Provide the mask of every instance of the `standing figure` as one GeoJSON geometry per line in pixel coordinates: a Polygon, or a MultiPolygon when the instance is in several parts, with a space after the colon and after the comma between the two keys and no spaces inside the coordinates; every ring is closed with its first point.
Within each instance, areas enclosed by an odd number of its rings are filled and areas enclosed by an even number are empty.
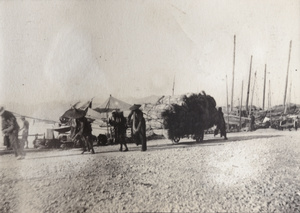
{"type": "Polygon", "coordinates": [[[6,150],[11,150],[12,149],[10,144],[9,137],[7,134],[3,136],[5,137],[3,139],[4,143],[4,146],[6,146],[6,150]]]}
{"type": "Polygon", "coordinates": [[[222,109],[220,106],[218,109],[218,118],[217,129],[221,130],[220,131],[220,135],[221,137],[224,136],[224,139],[227,140],[228,138],[227,139],[226,127],[226,123],[224,117],[224,113],[223,115],[222,109]]]}
{"type": "Polygon", "coordinates": [[[129,124],[132,119],[132,135],[137,145],[142,144],[142,151],[146,151],[147,150],[146,137],[146,124],[145,120],[143,116],[143,113],[139,108],[142,106],[138,104],[138,105],[135,104],[131,107],[130,108],[131,112],[128,117],[129,124]]]}
{"type": "Polygon", "coordinates": [[[294,117],[294,127],[297,132],[298,126],[298,115],[295,119],[294,117]]]}
{"type": "Polygon", "coordinates": [[[115,137],[115,141],[118,143],[120,143],[120,147],[119,151],[123,151],[123,144],[125,148],[124,152],[127,151],[128,151],[128,149],[125,138],[126,138],[126,128],[127,130],[126,120],[123,114],[123,112],[118,112],[114,111],[112,112],[112,116],[109,120],[110,126],[111,124],[114,128],[115,137]]]}
{"type": "Polygon", "coordinates": [[[111,117],[109,118],[108,123],[114,128],[110,128],[110,132],[113,139],[114,144],[115,143],[119,142],[118,139],[118,126],[117,124],[119,119],[118,119],[116,110],[113,110],[112,113],[111,117]]]}
{"type": "Polygon", "coordinates": [[[38,141],[38,133],[37,135],[36,133],[35,138],[33,141],[33,146],[34,148],[38,148],[38,144],[39,146],[38,141]]]}
{"type": "Polygon", "coordinates": [[[22,142],[21,147],[23,144],[23,148],[26,143],[26,149],[28,149],[28,142],[29,126],[29,122],[24,118],[26,117],[22,116],[21,119],[23,122],[23,126],[20,130],[20,131],[23,130],[22,135],[22,142]]]}
{"type": "Polygon", "coordinates": [[[4,107],[0,107],[0,114],[2,118],[2,130],[3,134],[8,136],[12,147],[17,158],[17,160],[19,160],[24,159],[25,155],[24,150],[23,152],[23,147],[20,146],[20,143],[18,138],[19,126],[17,122],[16,117],[10,112],[5,110],[4,107]]]}
{"type": "Polygon", "coordinates": [[[86,117],[76,118],[77,127],[75,137],[74,135],[73,140],[77,139],[81,139],[81,141],[83,141],[82,147],[83,145],[83,150],[81,154],[82,154],[88,150],[89,152],[90,150],[92,154],[96,154],[95,153],[92,142],[92,130],[90,122],[89,123],[86,117]]]}
{"type": "Polygon", "coordinates": [[[254,113],[251,113],[250,120],[250,131],[254,131],[255,129],[254,125],[255,123],[255,118],[253,114],[254,113]]]}

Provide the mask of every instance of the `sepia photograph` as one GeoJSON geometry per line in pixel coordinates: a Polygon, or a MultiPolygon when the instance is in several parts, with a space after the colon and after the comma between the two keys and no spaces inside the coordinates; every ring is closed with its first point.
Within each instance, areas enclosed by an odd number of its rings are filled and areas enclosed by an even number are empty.
{"type": "Polygon", "coordinates": [[[0,0],[0,114],[2,120],[0,142],[0,213],[39,213],[174,212],[213,213],[300,212],[300,84],[300,0],[118,0],[0,0]]]}

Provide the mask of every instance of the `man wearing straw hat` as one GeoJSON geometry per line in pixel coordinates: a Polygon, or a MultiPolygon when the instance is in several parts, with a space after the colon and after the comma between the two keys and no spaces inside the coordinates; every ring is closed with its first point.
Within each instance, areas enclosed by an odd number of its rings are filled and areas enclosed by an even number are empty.
{"type": "Polygon", "coordinates": [[[4,135],[8,135],[11,145],[17,158],[17,160],[25,159],[24,158],[25,154],[22,147],[21,148],[19,140],[18,138],[19,126],[16,120],[16,117],[10,112],[5,110],[1,105],[0,110],[0,114],[2,118],[2,132],[4,135]]]}
{"type": "Polygon", "coordinates": [[[128,120],[129,124],[132,120],[132,134],[135,141],[137,145],[142,144],[142,151],[146,151],[147,150],[146,137],[146,127],[145,120],[143,116],[143,112],[139,109],[141,106],[140,104],[135,104],[129,108],[131,111],[131,112],[128,117],[128,120]]]}

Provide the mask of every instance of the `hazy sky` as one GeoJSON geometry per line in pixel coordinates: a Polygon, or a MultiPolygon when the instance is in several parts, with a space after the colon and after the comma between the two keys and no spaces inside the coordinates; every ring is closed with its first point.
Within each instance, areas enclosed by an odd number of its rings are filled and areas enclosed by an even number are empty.
{"type": "Polygon", "coordinates": [[[272,105],[283,103],[290,40],[292,40],[292,48],[290,66],[292,85],[291,102],[300,103],[300,0],[235,0],[217,1],[213,0],[149,1],[134,0],[124,1],[113,0],[67,1],[0,1],[0,73],[1,87],[0,103],[4,104],[9,102],[28,103],[68,100],[72,101],[93,98],[104,101],[111,94],[117,98],[130,97],[143,97],[151,95],[172,95],[172,84],[175,76],[175,94],[205,91],[216,99],[218,105],[226,105],[226,74],[228,79],[229,104],[230,104],[233,63],[233,38],[236,34],[236,59],[234,100],[236,105],[241,94],[241,85],[244,80],[244,102],[246,97],[251,54],[253,55],[252,74],[257,71],[256,85],[253,100],[255,105],[262,105],[264,67],[267,63],[267,84],[271,80],[272,95],[271,100],[272,105]]]}

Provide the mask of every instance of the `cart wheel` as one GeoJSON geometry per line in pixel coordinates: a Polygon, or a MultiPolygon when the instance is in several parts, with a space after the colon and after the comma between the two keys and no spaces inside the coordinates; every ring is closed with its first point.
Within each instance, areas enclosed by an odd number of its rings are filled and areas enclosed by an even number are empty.
{"type": "Polygon", "coordinates": [[[180,142],[180,137],[174,137],[172,141],[174,145],[175,144],[178,144],[179,140],[180,142]]]}

